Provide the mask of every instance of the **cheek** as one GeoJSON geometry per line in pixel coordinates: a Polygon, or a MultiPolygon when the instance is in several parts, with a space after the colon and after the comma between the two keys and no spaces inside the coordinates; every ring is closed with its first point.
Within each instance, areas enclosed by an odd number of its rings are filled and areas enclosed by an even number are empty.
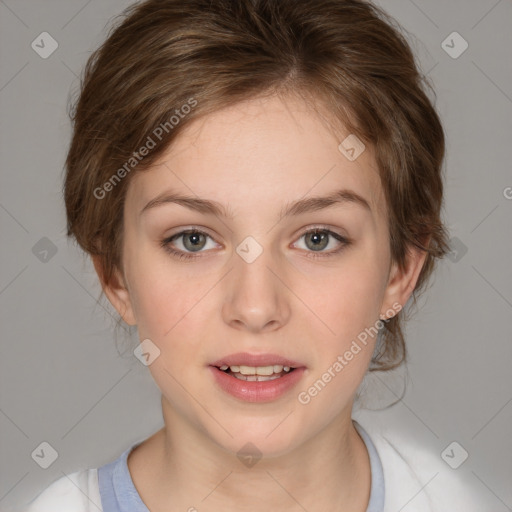
{"type": "Polygon", "coordinates": [[[320,418],[322,425],[328,425],[339,412],[350,403],[365,374],[374,350],[380,325],[378,323],[385,273],[385,269],[378,265],[374,257],[366,257],[360,253],[355,253],[334,271],[329,273],[329,277],[318,280],[314,290],[310,295],[315,311],[328,328],[322,329],[322,336],[309,323],[303,326],[315,344],[315,363],[298,399],[306,414],[320,418]]]}
{"type": "Polygon", "coordinates": [[[153,258],[150,263],[147,258],[144,265],[134,265],[132,275],[132,303],[137,321],[140,339],[149,338],[162,349],[172,341],[174,350],[179,350],[181,341],[188,350],[193,350],[195,340],[199,340],[204,332],[204,325],[197,317],[201,301],[212,285],[208,284],[211,279],[206,279],[182,270],[153,258]]]}
{"type": "Polygon", "coordinates": [[[382,261],[375,257],[375,252],[368,251],[365,256],[364,251],[355,251],[343,259],[340,265],[322,276],[318,276],[315,284],[312,300],[319,315],[336,335],[331,337],[341,341],[350,339],[366,328],[374,324],[378,320],[384,293],[384,285],[386,274],[382,261]]]}

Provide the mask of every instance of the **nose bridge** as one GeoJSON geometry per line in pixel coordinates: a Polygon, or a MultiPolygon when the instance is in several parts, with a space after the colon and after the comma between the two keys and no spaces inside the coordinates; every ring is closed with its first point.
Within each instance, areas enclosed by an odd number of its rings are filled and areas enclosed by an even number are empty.
{"type": "Polygon", "coordinates": [[[279,262],[273,258],[273,252],[270,247],[265,247],[252,237],[246,237],[236,248],[236,253],[233,258],[234,269],[229,274],[229,288],[223,306],[224,321],[234,327],[247,329],[253,331],[278,328],[288,322],[289,312],[289,307],[286,288],[276,275],[280,275],[279,262]]]}

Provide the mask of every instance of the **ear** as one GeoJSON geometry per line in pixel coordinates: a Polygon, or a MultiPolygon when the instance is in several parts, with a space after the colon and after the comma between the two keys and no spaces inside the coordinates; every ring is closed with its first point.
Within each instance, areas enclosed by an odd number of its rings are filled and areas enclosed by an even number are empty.
{"type": "Polygon", "coordinates": [[[136,325],[136,321],[132,306],[129,290],[126,285],[120,271],[116,268],[114,275],[108,284],[105,283],[103,267],[99,256],[92,256],[92,260],[103,290],[110,302],[120,315],[125,322],[129,325],[136,325]]]}
{"type": "MultiPolygon", "coordinates": [[[[397,264],[393,262],[384,296],[380,317],[382,320],[391,318],[389,314],[389,310],[394,310],[393,305],[397,303],[403,308],[406,303],[412,294],[416,285],[418,278],[428,253],[414,246],[408,246],[404,269],[399,269],[397,264]]],[[[430,240],[430,236],[424,246],[428,247],[430,240]]]]}

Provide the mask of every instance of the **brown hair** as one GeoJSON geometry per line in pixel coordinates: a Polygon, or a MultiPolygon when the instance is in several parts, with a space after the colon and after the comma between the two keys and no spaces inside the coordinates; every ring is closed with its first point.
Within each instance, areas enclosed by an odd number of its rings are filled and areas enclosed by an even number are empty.
{"type": "MultiPolygon", "coordinates": [[[[433,271],[435,260],[448,252],[447,235],[440,217],[443,199],[442,166],[445,148],[443,130],[438,116],[425,91],[433,89],[417,68],[413,54],[397,22],[372,3],[361,0],[150,0],[130,6],[102,46],[92,54],[86,65],[78,99],[71,114],[74,132],[66,162],[65,195],[69,237],[73,235],[85,251],[100,258],[104,282],[109,284],[116,268],[122,270],[121,249],[124,198],[130,176],[152,165],[184,128],[199,117],[258,95],[288,92],[303,94],[326,106],[334,121],[343,123],[347,131],[373,147],[388,208],[391,258],[403,268],[408,246],[417,246],[428,253],[413,295],[414,302],[433,271]]],[[[407,360],[402,325],[404,310],[385,323],[370,370],[389,370],[407,360]]]]}

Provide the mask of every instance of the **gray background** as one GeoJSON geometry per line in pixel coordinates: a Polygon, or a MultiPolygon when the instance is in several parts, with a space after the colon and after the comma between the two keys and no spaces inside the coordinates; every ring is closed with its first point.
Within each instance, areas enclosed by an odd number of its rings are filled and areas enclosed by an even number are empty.
{"type": "MultiPolygon", "coordinates": [[[[106,36],[107,22],[131,2],[88,0],[0,0],[1,68],[0,78],[1,144],[0,224],[2,233],[0,287],[1,350],[0,441],[0,508],[5,511],[32,498],[52,481],[75,470],[104,465],[135,441],[144,439],[162,426],[159,392],[146,368],[130,353],[138,339],[133,331],[125,342],[123,328],[115,338],[113,312],[104,301],[96,302],[101,292],[90,262],[65,238],[65,220],[61,191],[63,163],[70,132],[66,106],[88,55],[106,36]],[[47,470],[38,466],[30,455],[45,440],[58,452],[58,458],[47,470]],[[58,50],[44,60],[30,46],[44,30],[58,42],[58,50]]],[[[360,417],[410,431],[418,440],[439,454],[454,440],[470,454],[459,468],[488,501],[488,511],[512,511],[512,332],[509,325],[512,311],[512,220],[512,177],[510,157],[512,138],[512,2],[508,0],[383,0],[379,3],[416,37],[412,44],[424,71],[429,73],[437,92],[437,106],[443,120],[448,139],[445,219],[451,232],[453,253],[439,266],[436,281],[420,301],[421,310],[407,327],[410,359],[406,396],[395,406],[382,412],[362,412],[360,417]],[[441,44],[454,30],[468,42],[469,48],[457,58],[450,57],[441,44]]],[[[384,405],[400,393],[400,375],[373,378],[381,391],[373,391],[367,406],[384,405]]],[[[461,41],[447,39],[455,52],[461,41]]],[[[414,510],[413,500],[404,510],[414,510]]]]}

